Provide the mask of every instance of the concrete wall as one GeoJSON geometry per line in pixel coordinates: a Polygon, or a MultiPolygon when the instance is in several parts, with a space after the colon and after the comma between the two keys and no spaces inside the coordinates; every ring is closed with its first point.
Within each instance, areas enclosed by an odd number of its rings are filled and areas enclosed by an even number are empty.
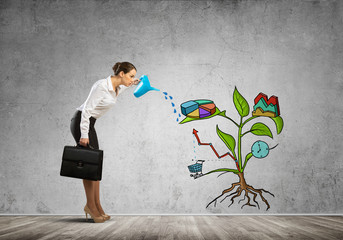
{"type": "Polygon", "coordinates": [[[244,207],[237,201],[228,209],[229,199],[205,209],[207,204],[239,178],[233,174],[212,174],[195,180],[190,177],[187,167],[195,157],[206,160],[203,167],[204,172],[223,167],[235,168],[234,162],[227,157],[218,160],[210,148],[193,143],[192,128],[197,129],[202,142],[212,142],[219,154],[224,154],[228,150],[216,133],[216,124],[225,132],[237,135],[237,128],[228,120],[220,116],[202,121],[197,121],[181,125],[177,123],[170,100],[165,100],[162,92],[150,92],[140,98],[134,98],[132,87],[121,95],[115,107],[96,123],[100,146],[105,152],[101,197],[105,211],[114,214],[134,214],[279,213],[343,213],[342,187],[343,67],[343,24],[342,19],[343,5],[341,1],[65,1],[11,1],[1,0],[0,5],[1,56],[0,73],[1,128],[0,149],[0,214],[82,214],[85,198],[82,181],[59,176],[63,146],[75,144],[68,127],[75,110],[86,98],[93,83],[112,74],[111,68],[116,61],[129,61],[135,64],[138,70],[137,76],[148,74],[152,85],[171,94],[179,112],[179,105],[187,100],[204,98],[213,100],[220,110],[224,110],[236,121],[240,121],[232,101],[235,85],[251,106],[258,92],[279,97],[281,115],[285,124],[282,134],[277,135],[274,123],[265,117],[263,121],[272,129],[274,139],[248,134],[243,139],[243,154],[248,153],[253,142],[259,139],[278,146],[264,159],[251,158],[245,171],[246,182],[257,188],[264,188],[275,195],[264,194],[271,207],[267,213],[265,204],[258,198],[260,208],[244,207]]]}

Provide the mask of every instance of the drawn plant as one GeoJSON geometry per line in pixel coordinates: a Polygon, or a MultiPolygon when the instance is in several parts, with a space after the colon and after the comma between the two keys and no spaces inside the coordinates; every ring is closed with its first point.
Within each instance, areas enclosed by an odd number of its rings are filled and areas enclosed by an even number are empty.
{"type": "MultiPolygon", "coordinates": [[[[207,204],[206,208],[210,206],[213,203],[215,207],[218,200],[223,197],[223,198],[220,202],[224,201],[226,198],[231,197],[231,203],[229,207],[234,203],[234,199],[244,194],[244,198],[238,202],[246,200],[246,202],[241,208],[245,206],[260,207],[256,199],[259,195],[262,200],[267,206],[267,211],[270,207],[269,203],[264,196],[263,193],[268,193],[274,197],[274,195],[268,191],[264,190],[263,188],[259,189],[253,187],[247,184],[244,176],[244,172],[248,162],[253,156],[252,152],[247,153],[243,159],[242,155],[242,141],[244,137],[248,136],[249,133],[259,136],[266,136],[272,138],[274,137],[269,127],[265,124],[261,122],[257,122],[251,126],[250,130],[243,130],[247,123],[260,117],[267,117],[265,116],[248,116],[250,113],[250,108],[248,103],[244,97],[239,93],[236,86],[233,95],[233,101],[240,118],[238,123],[230,117],[226,115],[226,111],[220,111],[216,106],[216,112],[209,117],[203,118],[191,118],[187,117],[179,123],[181,124],[197,120],[204,120],[214,116],[220,116],[225,118],[232,122],[238,129],[237,137],[236,139],[231,135],[220,130],[217,124],[216,131],[218,136],[225,144],[231,153],[231,155],[236,162],[236,169],[224,168],[216,169],[203,174],[202,176],[208,175],[214,173],[221,173],[218,177],[226,173],[231,173],[235,174],[239,177],[239,181],[234,183],[228,188],[222,191],[222,193],[207,204]]],[[[281,134],[283,127],[283,119],[279,116],[274,117],[269,117],[276,125],[277,134],[281,134]]]]}

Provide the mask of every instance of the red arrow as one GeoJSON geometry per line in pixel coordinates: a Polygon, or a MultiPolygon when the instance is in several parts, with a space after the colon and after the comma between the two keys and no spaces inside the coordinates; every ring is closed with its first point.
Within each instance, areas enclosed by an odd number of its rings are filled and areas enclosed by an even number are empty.
{"type": "Polygon", "coordinates": [[[193,128],[193,133],[195,136],[198,142],[198,144],[200,144],[200,140],[197,133],[198,131],[194,129],[193,128]]]}
{"type": "Polygon", "coordinates": [[[210,146],[216,155],[219,159],[228,155],[236,162],[237,169],[240,171],[240,170],[237,159],[234,158],[229,152],[224,154],[221,156],[219,156],[219,155],[213,146],[212,143],[202,143],[199,138],[198,133],[197,135],[198,131],[194,129],[193,128],[193,133],[195,136],[197,140],[199,145],[210,145],[210,146]]]}

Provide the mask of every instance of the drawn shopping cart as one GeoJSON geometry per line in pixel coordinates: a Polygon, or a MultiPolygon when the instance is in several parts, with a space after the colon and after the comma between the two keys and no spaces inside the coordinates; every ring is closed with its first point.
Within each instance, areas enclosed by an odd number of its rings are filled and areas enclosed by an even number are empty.
{"type": "Polygon", "coordinates": [[[202,167],[204,160],[196,160],[198,161],[194,164],[188,166],[189,171],[194,174],[190,174],[191,177],[194,177],[195,180],[197,178],[203,176],[202,169],[202,167]]]}

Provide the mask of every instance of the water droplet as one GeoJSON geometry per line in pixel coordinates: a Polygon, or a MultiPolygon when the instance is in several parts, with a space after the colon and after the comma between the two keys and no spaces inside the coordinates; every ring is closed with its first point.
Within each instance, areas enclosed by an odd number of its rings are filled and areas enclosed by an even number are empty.
{"type": "Polygon", "coordinates": [[[163,94],[168,95],[168,93],[167,92],[163,92],[163,94]]]}
{"type": "Polygon", "coordinates": [[[181,114],[179,114],[179,117],[181,117],[181,114]]]}
{"type": "Polygon", "coordinates": [[[171,103],[173,108],[174,106],[175,108],[175,104],[173,103],[171,103]]]}
{"type": "Polygon", "coordinates": [[[178,117],[177,119],[177,123],[179,121],[178,117]]]}
{"type": "Polygon", "coordinates": [[[165,99],[168,100],[168,99],[165,95],[165,99]]]}
{"type": "Polygon", "coordinates": [[[172,100],[174,98],[171,96],[168,97],[172,100]]]}
{"type": "Polygon", "coordinates": [[[176,109],[174,109],[174,113],[176,113],[176,109]]]}

